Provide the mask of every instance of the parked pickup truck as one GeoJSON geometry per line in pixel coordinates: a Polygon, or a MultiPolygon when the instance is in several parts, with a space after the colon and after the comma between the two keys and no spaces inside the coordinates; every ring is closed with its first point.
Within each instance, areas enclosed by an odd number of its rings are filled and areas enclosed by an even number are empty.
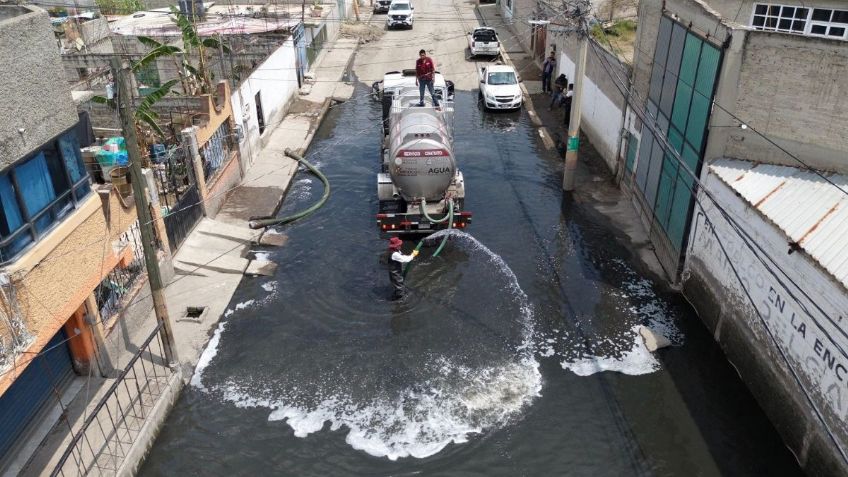
{"type": "Polygon", "coordinates": [[[387,13],[391,4],[391,0],[376,0],[374,3],[373,12],[374,14],[383,13],[387,13]]]}
{"type": "Polygon", "coordinates": [[[487,27],[480,27],[467,34],[469,49],[472,57],[477,56],[498,56],[500,53],[500,44],[495,30],[487,27]]]}

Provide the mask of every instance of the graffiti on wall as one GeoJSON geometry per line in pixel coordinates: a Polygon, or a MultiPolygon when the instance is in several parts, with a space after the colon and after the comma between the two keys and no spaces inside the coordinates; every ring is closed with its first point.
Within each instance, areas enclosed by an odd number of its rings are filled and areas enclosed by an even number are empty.
{"type": "MultiPolygon", "coordinates": [[[[782,368],[793,367],[810,396],[816,396],[820,411],[822,403],[827,406],[829,415],[839,420],[845,432],[848,412],[848,334],[845,330],[848,306],[844,291],[811,263],[800,264],[808,258],[797,255],[780,263],[782,271],[776,268],[762,251],[750,242],[746,243],[715,209],[696,209],[694,225],[695,230],[689,254],[699,259],[708,274],[724,287],[725,297],[717,297],[723,305],[723,314],[743,318],[763,346],[773,350],[775,345],[787,358],[786,363],[776,352],[770,351],[782,368]],[[835,297],[841,301],[835,304],[830,301],[835,297]]],[[[754,229],[758,235],[756,243],[772,257],[787,258],[786,242],[778,230],[758,219],[746,221],[746,230],[754,229]]]]}

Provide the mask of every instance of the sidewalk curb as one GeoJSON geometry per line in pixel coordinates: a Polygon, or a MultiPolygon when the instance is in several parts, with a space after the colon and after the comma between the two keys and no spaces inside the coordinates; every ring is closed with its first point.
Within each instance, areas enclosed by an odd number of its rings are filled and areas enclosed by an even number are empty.
{"type": "MultiPolygon", "coordinates": [[[[538,129],[540,137],[545,147],[550,151],[556,150],[556,146],[548,129],[542,122],[535,110],[535,106],[529,92],[523,83],[518,83],[524,99],[524,106],[527,111],[534,126],[538,129]]],[[[501,41],[500,48],[500,55],[504,62],[514,67],[513,62],[504,48],[501,41]]],[[[480,10],[479,5],[475,5],[475,12],[482,21],[484,26],[488,26],[486,19],[480,10]]]]}
{"type": "MultiPolygon", "coordinates": [[[[334,99],[333,97],[326,97],[317,115],[314,127],[310,129],[301,147],[296,151],[299,155],[303,156],[308,148],[309,148],[314,137],[321,125],[334,99]]],[[[278,208],[281,206],[289,190],[286,190],[281,198],[278,208]]]]}

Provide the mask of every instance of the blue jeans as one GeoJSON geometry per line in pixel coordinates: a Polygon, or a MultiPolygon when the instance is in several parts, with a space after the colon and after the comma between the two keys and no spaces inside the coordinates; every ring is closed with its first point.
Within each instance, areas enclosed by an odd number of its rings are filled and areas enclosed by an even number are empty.
{"type": "Polygon", "coordinates": [[[429,80],[419,79],[418,81],[419,85],[420,99],[419,105],[423,106],[424,102],[425,86],[429,92],[433,101],[434,106],[437,107],[439,106],[438,101],[435,95],[434,90],[433,80],[429,80]]]}
{"type": "Polygon", "coordinates": [[[549,109],[553,108],[556,104],[558,106],[562,101],[564,98],[564,96],[561,90],[556,90],[553,94],[552,98],[549,105],[549,109]]]}
{"type": "Polygon", "coordinates": [[[545,92],[551,92],[551,82],[552,72],[550,73],[543,73],[542,84],[542,91],[545,92]]]}

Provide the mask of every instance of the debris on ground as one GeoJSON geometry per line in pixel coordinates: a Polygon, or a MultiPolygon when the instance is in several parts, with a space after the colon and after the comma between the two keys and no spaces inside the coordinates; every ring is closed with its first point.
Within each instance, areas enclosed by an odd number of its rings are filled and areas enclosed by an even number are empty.
{"type": "Polygon", "coordinates": [[[639,326],[639,333],[643,339],[646,347],[651,353],[658,349],[666,347],[671,345],[670,341],[664,336],[656,331],[644,326],[639,326]]]}
{"type": "Polygon", "coordinates": [[[342,37],[359,39],[360,44],[368,43],[379,39],[384,35],[385,31],[381,26],[362,22],[346,22],[341,25],[340,34],[342,37]]]}

